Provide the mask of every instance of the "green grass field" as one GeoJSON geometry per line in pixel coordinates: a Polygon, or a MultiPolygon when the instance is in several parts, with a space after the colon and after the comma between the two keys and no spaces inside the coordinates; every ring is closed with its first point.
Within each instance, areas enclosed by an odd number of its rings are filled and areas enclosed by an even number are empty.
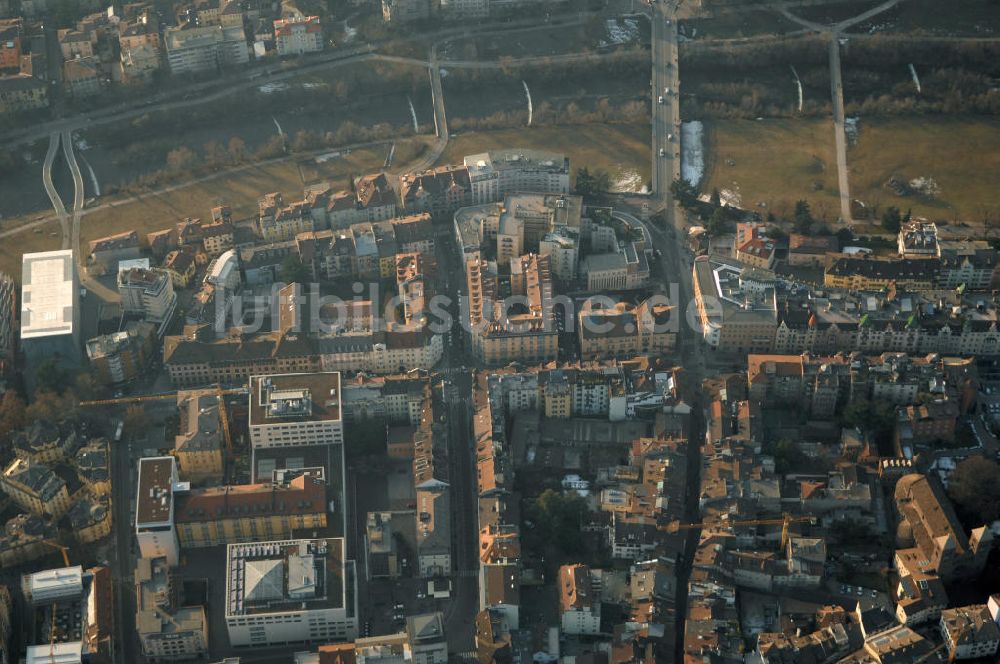
{"type": "Polygon", "coordinates": [[[720,120],[705,122],[705,173],[700,189],[710,193],[713,189],[726,190],[738,194],[743,207],[758,210],[764,216],[769,211],[780,217],[790,216],[796,200],[803,199],[809,201],[814,215],[819,219],[836,220],[838,200],[836,162],[832,122],[822,120],[720,120]]]}
{"type": "MultiPolygon", "coordinates": [[[[184,185],[167,192],[143,194],[135,198],[119,197],[121,204],[95,210],[81,218],[81,251],[91,239],[134,229],[142,236],[150,232],[166,228],[185,217],[208,217],[213,206],[227,203],[238,220],[256,213],[258,197],[267,192],[280,190],[288,200],[298,200],[305,184],[325,179],[346,188],[348,176],[379,170],[386,159],[388,146],[355,150],[320,163],[311,158],[298,158],[246,168],[208,180],[184,185]]],[[[649,125],[593,125],[468,132],[453,138],[439,163],[460,162],[465,155],[513,146],[562,152],[569,156],[573,168],[605,169],[617,180],[631,184],[637,189],[646,184],[650,178],[649,125]]],[[[0,245],[0,271],[19,276],[22,253],[58,249],[61,242],[58,222],[44,224],[39,234],[27,228],[0,245]]],[[[393,172],[403,170],[426,151],[426,140],[409,139],[397,142],[393,172]]],[[[18,220],[9,220],[10,224],[32,221],[37,212],[18,220]]],[[[117,199],[108,197],[98,201],[102,205],[117,199]]]]}
{"type": "Polygon", "coordinates": [[[712,18],[690,19],[682,21],[689,35],[694,29],[695,39],[723,39],[740,38],[772,34],[784,34],[800,30],[802,26],[784,17],[777,12],[768,10],[757,10],[726,13],[720,13],[712,18]]]}
{"type": "Polygon", "coordinates": [[[852,196],[870,205],[895,206],[905,210],[911,207],[914,214],[934,220],[981,222],[985,213],[1000,214],[1000,205],[996,194],[997,174],[1000,170],[1000,121],[994,119],[929,117],[923,118],[861,121],[858,144],[850,148],[848,154],[852,196]],[[934,178],[941,191],[933,198],[915,196],[898,197],[884,185],[891,176],[906,180],[921,177],[934,178]]]}
{"type": "MultiPolygon", "coordinates": [[[[257,211],[257,201],[262,194],[280,190],[288,201],[301,199],[304,183],[327,179],[335,185],[347,186],[347,178],[352,174],[359,175],[382,167],[388,150],[387,146],[354,150],[347,156],[332,157],[321,164],[310,158],[296,158],[274,163],[251,167],[197,183],[187,184],[167,192],[144,194],[136,198],[118,197],[122,202],[112,207],[98,209],[81,217],[81,251],[85,251],[89,240],[133,229],[142,237],[149,232],[166,228],[185,217],[209,217],[211,207],[222,204],[230,205],[237,219],[246,218],[257,211]]],[[[49,234],[60,229],[57,221],[43,225],[41,234],[28,229],[0,245],[0,270],[13,275],[20,275],[21,255],[26,252],[59,249],[62,234],[54,237],[49,234]]],[[[397,153],[411,154],[413,150],[397,148],[397,153]]],[[[108,197],[100,200],[101,205],[117,199],[108,197]]]]}
{"type": "Polygon", "coordinates": [[[613,181],[636,183],[635,191],[648,184],[651,170],[650,141],[651,129],[649,124],[643,123],[623,125],[582,125],[464,132],[450,141],[439,163],[458,163],[467,155],[498,149],[518,147],[562,152],[569,157],[573,171],[582,167],[607,170],[613,181]]]}

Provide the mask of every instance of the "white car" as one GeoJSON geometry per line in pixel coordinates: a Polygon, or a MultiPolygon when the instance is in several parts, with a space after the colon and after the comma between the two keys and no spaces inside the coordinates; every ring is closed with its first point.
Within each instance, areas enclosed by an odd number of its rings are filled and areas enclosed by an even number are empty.
{"type": "Polygon", "coordinates": [[[661,157],[665,157],[666,155],[665,150],[662,148],[660,148],[659,151],[659,156],[661,157]]]}
{"type": "Polygon", "coordinates": [[[665,87],[664,89],[664,93],[665,95],[669,95],[670,93],[670,89],[669,87],[665,87]]]}
{"type": "Polygon", "coordinates": [[[660,104],[664,104],[664,98],[662,95],[658,97],[658,103],[660,104]]]}

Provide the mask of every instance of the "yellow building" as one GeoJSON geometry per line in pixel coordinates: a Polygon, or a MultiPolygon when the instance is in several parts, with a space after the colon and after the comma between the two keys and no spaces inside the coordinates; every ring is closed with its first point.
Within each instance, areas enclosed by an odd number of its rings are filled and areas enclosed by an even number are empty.
{"type": "Polygon", "coordinates": [[[177,397],[177,403],[179,415],[179,432],[175,438],[174,455],[177,459],[181,477],[189,481],[207,481],[222,482],[224,466],[223,452],[224,434],[219,409],[219,396],[202,392],[188,391],[179,391],[177,397]]]}
{"type": "Polygon", "coordinates": [[[203,547],[242,542],[290,539],[294,531],[325,528],[327,524],[326,484],[323,480],[307,475],[301,475],[286,483],[272,482],[244,485],[213,487],[175,494],[175,527],[181,547],[203,547]]]}
{"type": "Polygon", "coordinates": [[[195,275],[196,269],[196,263],[195,258],[192,254],[185,251],[173,250],[166,256],[162,267],[170,274],[173,284],[175,288],[187,288],[190,284],[195,275]]]}
{"type": "Polygon", "coordinates": [[[935,288],[940,270],[940,260],[936,258],[901,258],[843,257],[834,260],[824,273],[824,286],[854,290],[880,290],[894,284],[898,287],[917,291],[935,288]]]}
{"type": "Polygon", "coordinates": [[[75,460],[77,474],[89,492],[95,495],[111,495],[111,489],[109,455],[109,443],[105,438],[91,440],[77,452],[75,460]]]}
{"type": "Polygon", "coordinates": [[[17,458],[7,467],[0,478],[0,488],[15,502],[25,509],[39,516],[59,518],[68,510],[71,504],[71,497],[66,481],[46,466],[27,459],[17,458]]]}
{"type": "Polygon", "coordinates": [[[111,499],[109,495],[93,496],[84,496],[75,502],[67,513],[70,524],[77,541],[83,544],[93,543],[111,535],[112,521],[111,499]]]}
{"type": "Polygon", "coordinates": [[[273,215],[265,214],[260,217],[258,222],[259,232],[263,240],[270,243],[293,240],[299,233],[314,231],[314,221],[308,203],[304,201],[300,201],[288,206],[277,209],[273,215]]]}
{"type": "Polygon", "coordinates": [[[672,352],[676,344],[677,324],[671,320],[674,309],[667,304],[656,304],[648,299],[636,306],[622,302],[610,307],[603,307],[599,300],[592,298],[585,301],[578,315],[578,334],[583,359],[632,357],[641,354],[660,354],[672,352]]]}

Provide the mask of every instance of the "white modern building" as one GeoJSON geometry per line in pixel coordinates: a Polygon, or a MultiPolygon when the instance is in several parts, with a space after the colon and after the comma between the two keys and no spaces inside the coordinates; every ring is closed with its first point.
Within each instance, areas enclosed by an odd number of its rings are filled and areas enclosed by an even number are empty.
{"type": "Polygon", "coordinates": [[[81,359],[80,314],[78,302],[79,281],[76,263],[72,249],[25,254],[22,259],[22,281],[20,328],[21,346],[30,367],[51,357],[77,364],[81,359]]]}
{"type": "Polygon", "coordinates": [[[243,29],[242,25],[227,26],[217,25],[196,26],[186,25],[167,29],[164,36],[167,58],[171,73],[178,75],[209,71],[215,71],[221,67],[248,63],[250,50],[243,29]]]}
{"type": "Polygon", "coordinates": [[[250,378],[250,391],[249,426],[252,448],[264,448],[321,445],[343,445],[343,423],[341,407],[341,378],[339,372],[322,372],[255,376],[250,378]]]}
{"type": "Polygon", "coordinates": [[[469,173],[471,189],[471,205],[500,201],[509,194],[530,193],[568,194],[570,179],[569,159],[562,154],[533,150],[511,149],[466,156],[463,162],[469,173]]]}
{"type": "Polygon", "coordinates": [[[35,605],[46,604],[72,597],[79,597],[83,592],[83,567],[78,565],[69,567],[45,570],[22,576],[22,590],[25,600],[30,604],[35,605]]]}
{"type": "Polygon", "coordinates": [[[174,524],[174,491],[188,489],[187,483],[180,483],[175,457],[169,456],[163,457],[149,457],[140,459],[139,466],[135,523],[141,558],[165,558],[170,566],[176,566],[179,562],[179,543],[174,524]]]}
{"type": "Polygon", "coordinates": [[[356,584],[354,562],[346,560],[344,539],[288,540],[229,545],[227,554],[225,619],[230,643],[233,647],[290,645],[314,642],[349,641],[357,637],[356,584]]]}
{"type": "Polygon", "coordinates": [[[158,323],[168,322],[172,317],[176,306],[177,298],[170,275],[165,270],[132,268],[118,272],[118,288],[124,312],[128,314],[135,314],[151,322],[158,323]]]}
{"type": "Polygon", "coordinates": [[[323,50],[323,30],[318,16],[299,17],[275,20],[274,29],[276,49],[279,56],[296,55],[313,52],[317,52],[323,50]]]}

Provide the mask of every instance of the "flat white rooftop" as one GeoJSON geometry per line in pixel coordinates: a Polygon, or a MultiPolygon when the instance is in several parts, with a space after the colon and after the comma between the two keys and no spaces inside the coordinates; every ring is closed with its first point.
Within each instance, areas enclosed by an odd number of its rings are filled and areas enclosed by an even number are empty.
{"type": "Polygon", "coordinates": [[[66,597],[79,597],[83,590],[83,583],[82,579],[83,571],[82,566],[77,566],[46,570],[28,575],[26,586],[34,602],[39,602],[66,597]]]}
{"type": "Polygon", "coordinates": [[[74,334],[74,308],[76,304],[75,268],[73,250],[66,250],[25,254],[22,259],[21,339],[74,334]]]}
{"type": "Polygon", "coordinates": [[[28,646],[26,653],[25,664],[80,664],[82,660],[82,641],[67,643],[58,643],[50,645],[28,646]]]}

